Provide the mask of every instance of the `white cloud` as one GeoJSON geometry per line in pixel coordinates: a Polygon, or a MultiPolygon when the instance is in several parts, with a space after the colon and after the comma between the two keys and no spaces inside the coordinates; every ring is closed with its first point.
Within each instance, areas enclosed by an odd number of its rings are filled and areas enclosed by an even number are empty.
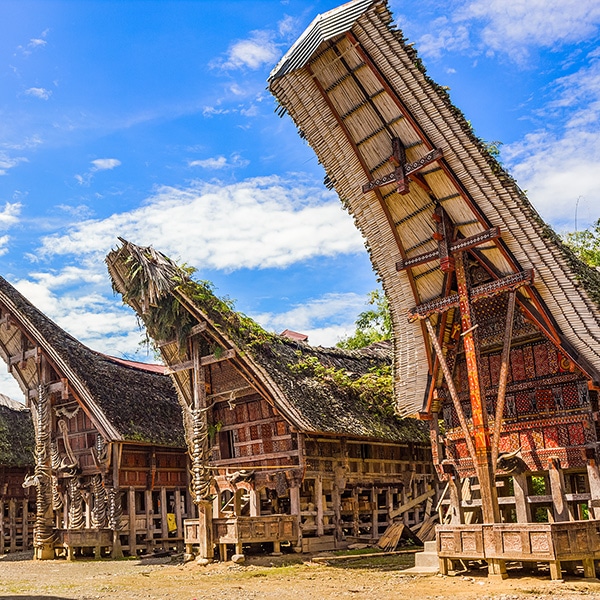
{"type": "Polygon", "coordinates": [[[280,51],[272,38],[272,33],[265,31],[254,31],[248,39],[236,41],[228,50],[226,60],[214,64],[224,69],[238,69],[246,67],[255,70],[265,65],[271,65],[276,63],[280,55],[280,51]]]}
{"type": "Polygon", "coordinates": [[[251,316],[265,328],[279,333],[286,329],[290,329],[308,335],[310,344],[329,347],[333,346],[342,338],[354,333],[355,327],[354,322],[357,314],[365,309],[365,297],[352,293],[339,294],[335,293],[330,293],[293,308],[283,313],[264,313],[251,316]]]}
{"type": "Polygon", "coordinates": [[[586,227],[599,216],[600,196],[597,174],[600,170],[600,59],[593,55],[590,65],[573,74],[553,82],[553,92],[557,96],[540,111],[539,117],[551,115],[551,120],[562,124],[561,129],[535,131],[529,134],[521,142],[504,147],[501,154],[508,162],[512,173],[544,218],[559,229],[574,230],[577,203],[579,226],[586,227]]]}
{"type": "Polygon", "coordinates": [[[219,170],[228,167],[244,167],[248,165],[250,161],[244,160],[239,154],[235,153],[231,155],[229,160],[222,155],[205,159],[195,160],[191,161],[188,163],[190,167],[201,167],[207,169],[219,170]]]}
{"type": "Polygon", "coordinates": [[[600,4],[595,0],[510,0],[475,0],[465,5],[457,14],[458,20],[481,20],[485,23],[481,35],[483,42],[493,50],[507,52],[519,50],[518,46],[524,47],[533,46],[553,47],[558,44],[576,42],[595,34],[600,26],[600,4]]]}
{"type": "Polygon", "coordinates": [[[19,216],[22,208],[22,204],[18,202],[12,203],[6,202],[3,209],[0,210],[0,230],[5,230],[14,225],[19,221],[19,216]]]}
{"type": "Polygon", "coordinates": [[[121,161],[115,158],[104,158],[91,161],[91,166],[88,172],[83,174],[76,174],[74,177],[79,185],[85,186],[90,185],[92,179],[95,173],[107,170],[111,170],[121,165],[121,161]]]}
{"type": "Polygon", "coordinates": [[[190,161],[188,166],[198,166],[203,168],[214,169],[221,169],[227,166],[227,159],[223,156],[219,156],[210,158],[207,159],[190,161]]]}
{"type": "Polygon", "coordinates": [[[11,157],[4,152],[0,151],[0,176],[6,175],[8,170],[16,166],[22,162],[28,162],[25,157],[11,157]]]}
{"type": "Polygon", "coordinates": [[[73,225],[67,234],[45,237],[38,253],[44,256],[61,255],[92,256],[99,261],[115,243],[118,235],[142,245],[152,245],[174,257],[181,256],[190,264],[229,271],[244,268],[283,267],[318,256],[333,256],[338,254],[362,252],[364,248],[362,239],[349,216],[342,209],[335,195],[321,188],[301,185],[273,176],[253,179],[230,185],[199,183],[185,189],[163,186],[139,208],[100,220],[89,220],[73,225]]]}
{"type": "Polygon", "coordinates": [[[10,236],[6,235],[2,236],[0,236],[0,257],[8,252],[8,244],[10,240],[10,236]]]}
{"type": "Polygon", "coordinates": [[[96,159],[91,162],[93,166],[91,170],[95,172],[100,171],[107,170],[111,170],[121,165],[122,164],[120,160],[113,158],[104,158],[102,159],[96,159]]]}
{"type": "Polygon", "coordinates": [[[25,90],[25,94],[33,96],[40,99],[47,100],[52,95],[52,91],[44,88],[36,87],[32,87],[25,90]]]}

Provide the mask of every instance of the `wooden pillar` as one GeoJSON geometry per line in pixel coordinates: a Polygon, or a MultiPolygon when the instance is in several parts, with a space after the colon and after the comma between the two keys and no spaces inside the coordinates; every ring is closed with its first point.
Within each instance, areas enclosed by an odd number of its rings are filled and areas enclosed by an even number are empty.
{"type": "Polygon", "coordinates": [[[570,517],[567,503],[565,495],[565,491],[564,476],[558,459],[554,458],[549,458],[548,469],[553,505],[553,512],[555,521],[560,522],[569,521],[570,517]]]}
{"type": "Polygon", "coordinates": [[[129,524],[129,552],[130,556],[136,556],[137,551],[136,536],[136,505],[135,488],[130,486],[128,493],[128,502],[129,524]]]}
{"type": "Polygon", "coordinates": [[[167,538],[169,533],[168,527],[167,516],[168,509],[167,504],[167,492],[165,487],[161,487],[160,492],[160,497],[161,529],[161,538],[167,538]]]}
{"type": "Polygon", "coordinates": [[[184,535],[183,522],[181,506],[181,493],[179,489],[176,489],[174,493],[175,511],[176,524],[178,533],[178,537],[184,535]]]}
{"type": "Polygon", "coordinates": [[[300,527],[301,519],[300,512],[300,484],[297,480],[293,480],[289,489],[290,503],[290,514],[296,516],[298,520],[298,542],[295,548],[295,552],[301,552],[302,546],[302,531],[300,527]]]}
{"type": "Polygon", "coordinates": [[[10,548],[11,552],[15,552],[17,548],[16,543],[17,526],[16,519],[16,501],[12,497],[9,501],[9,520],[10,542],[10,548]]]}
{"type": "Polygon", "coordinates": [[[343,537],[342,527],[341,522],[341,493],[339,488],[335,480],[334,483],[332,493],[332,500],[334,515],[334,536],[336,541],[341,541],[343,537]]]}
{"type": "Polygon", "coordinates": [[[234,514],[237,518],[237,516],[241,516],[242,504],[242,497],[244,490],[240,488],[241,489],[236,489],[234,493],[234,514]]]}
{"type": "Polygon", "coordinates": [[[371,539],[379,539],[378,518],[378,497],[377,488],[373,487],[371,491],[371,500],[372,520],[371,539]]]}
{"type": "Polygon", "coordinates": [[[154,518],[153,520],[154,513],[152,503],[152,494],[151,490],[145,490],[145,511],[146,529],[145,534],[146,550],[149,554],[152,550],[154,534],[154,518]]]}
{"type": "Polygon", "coordinates": [[[26,550],[28,546],[28,533],[29,535],[28,526],[28,499],[24,499],[22,502],[22,550],[26,550]]]}
{"type": "Polygon", "coordinates": [[[513,475],[513,483],[517,523],[526,523],[531,522],[531,510],[528,502],[527,501],[528,491],[527,476],[523,474],[513,475]]]}
{"type": "Polygon", "coordinates": [[[360,533],[359,524],[359,511],[358,507],[359,505],[358,496],[359,496],[357,487],[354,487],[352,491],[353,505],[353,536],[359,537],[360,533]]]}
{"type": "Polygon", "coordinates": [[[5,509],[5,504],[4,500],[0,500],[0,554],[5,554],[5,517],[4,513],[5,509]]]}
{"type": "Polygon", "coordinates": [[[314,499],[316,511],[316,518],[317,536],[324,536],[324,529],[323,518],[324,514],[323,499],[323,483],[321,474],[316,477],[314,487],[314,499]]]}
{"type": "Polygon", "coordinates": [[[212,503],[213,509],[213,519],[217,519],[221,517],[221,491],[217,489],[212,503]]]}
{"type": "Polygon", "coordinates": [[[599,520],[600,518],[600,474],[595,457],[588,457],[586,467],[587,469],[588,481],[590,492],[590,510],[592,518],[599,520]]]}
{"type": "Polygon", "coordinates": [[[260,516],[260,493],[256,489],[252,489],[249,491],[250,499],[250,516],[255,517],[260,516]]]}
{"type": "Polygon", "coordinates": [[[200,501],[197,506],[199,514],[198,521],[199,525],[198,529],[199,535],[199,558],[211,560],[214,558],[213,537],[212,510],[212,503],[207,501],[200,501]]]}
{"type": "Polygon", "coordinates": [[[462,503],[461,483],[457,474],[449,479],[449,496],[450,504],[449,511],[451,512],[450,523],[452,525],[459,525],[464,523],[464,513],[462,503]]]}

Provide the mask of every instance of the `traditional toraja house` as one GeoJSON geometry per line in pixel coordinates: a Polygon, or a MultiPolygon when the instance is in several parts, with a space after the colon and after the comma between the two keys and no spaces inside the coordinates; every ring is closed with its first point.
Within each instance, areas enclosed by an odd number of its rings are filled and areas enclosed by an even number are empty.
{"type": "Polygon", "coordinates": [[[26,478],[33,474],[35,462],[34,457],[34,431],[30,411],[24,405],[0,393],[0,554],[28,549],[32,548],[36,511],[36,495],[22,485],[26,478]]]}
{"type": "Polygon", "coordinates": [[[115,557],[124,551],[132,555],[158,548],[183,546],[183,519],[194,514],[187,490],[188,474],[180,410],[170,378],[164,375],[164,367],[135,363],[103,355],[84,346],[46,317],[5,280],[0,277],[0,355],[19,384],[32,413],[35,436],[35,463],[32,475],[24,484],[33,486],[35,507],[34,557],[46,560],[65,550],[70,558],[76,549],[91,548],[98,554],[108,548],[115,557]]]}
{"type": "Polygon", "coordinates": [[[428,78],[414,48],[393,25],[393,18],[384,0],[356,0],[316,18],[272,72],[269,83],[284,112],[288,112],[326,170],[326,183],[334,187],[365,237],[373,263],[388,297],[393,322],[395,390],[400,414],[417,414],[429,421],[434,438],[433,451],[438,473],[448,484],[450,498],[449,525],[439,528],[437,541],[442,571],[448,569],[450,559],[486,559],[492,576],[505,576],[505,560],[550,562],[552,577],[560,577],[561,561],[582,560],[586,575],[594,575],[594,558],[600,558],[600,543],[595,522],[581,519],[600,518],[600,481],[598,475],[598,391],[600,383],[600,275],[579,262],[541,219],[517,185],[489,153],[445,91],[428,78]],[[468,502],[459,495],[468,491],[468,502]]]}
{"type": "Polygon", "coordinates": [[[427,429],[415,419],[400,420],[393,414],[389,344],[357,351],[311,347],[296,336],[271,334],[215,296],[210,285],[192,280],[189,272],[152,248],[142,248],[123,240],[121,247],[107,255],[107,263],[114,287],[140,316],[168,366],[182,403],[188,444],[192,458],[192,492],[200,510],[199,521],[186,520],[186,542],[190,555],[195,544],[201,558],[213,558],[213,544],[218,544],[224,557],[228,543],[241,555],[244,543],[272,542],[277,553],[283,540],[305,551],[341,547],[353,539],[377,540],[395,518],[416,529],[430,513],[436,492],[427,429]]]}

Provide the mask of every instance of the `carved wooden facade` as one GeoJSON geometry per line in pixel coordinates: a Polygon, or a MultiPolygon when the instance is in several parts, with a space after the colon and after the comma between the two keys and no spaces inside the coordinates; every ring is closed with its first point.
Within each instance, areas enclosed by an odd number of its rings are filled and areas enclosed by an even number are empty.
{"type": "Polygon", "coordinates": [[[429,514],[436,491],[427,428],[414,419],[400,420],[378,404],[384,395],[368,403],[360,386],[351,385],[362,377],[379,377],[375,372],[384,369],[391,384],[389,346],[352,351],[311,347],[303,342],[269,333],[216,297],[208,286],[192,281],[183,270],[153,248],[141,248],[123,240],[121,248],[110,253],[106,261],[115,287],[140,314],[169,367],[183,405],[192,464],[193,484],[201,517],[186,526],[186,543],[191,551],[196,544],[200,555],[211,559],[214,545],[219,545],[223,556],[231,543],[240,554],[245,542],[272,542],[277,552],[284,541],[304,550],[342,546],[350,540],[377,540],[396,515],[411,527],[422,523],[426,510],[429,514]],[[156,281],[162,282],[162,292],[151,297],[156,281]],[[166,315],[176,315],[170,327],[165,329],[166,315]]]}
{"type": "MultiPolygon", "coordinates": [[[[450,101],[447,92],[428,78],[415,49],[393,25],[393,17],[385,0],[355,0],[317,17],[273,70],[269,88],[314,149],[327,173],[326,182],[336,189],[366,239],[374,267],[382,281],[390,305],[395,343],[396,397],[400,414],[418,414],[432,425],[434,459],[439,475],[447,482],[448,518],[458,529],[437,539],[445,570],[450,558],[487,558],[491,576],[505,577],[504,562],[518,556],[538,560],[530,541],[541,531],[539,520],[560,522],[560,527],[547,527],[542,535],[549,545],[559,542],[571,526],[573,536],[596,529],[578,524],[579,519],[600,518],[598,395],[600,388],[600,273],[579,262],[538,215],[521,190],[474,135],[471,126],[450,101]],[[516,522],[524,533],[519,539],[507,524],[516,522]],[[513,549],[502,556],[503,543],[513,549]]],[[[580,560],[572,544],[565,543],[549,552],[553,576],[560,576],[560,560],[580,560]]],[[[584,566],[587,575],[593,570],[588,561],[584,566]]]]}
{"type": "MultiPolygon", "coordinates": [[[[183,547],[183,519],[195,515],[188,491],[188,471],[180,409],[171,382],[160,367],[121,360],[95,352],[79,343],[36,309],[5,280],[0,279],[0,354],[19,383],[32,413],[35,436],[35,460],[29,480],[28,515],[35,520],[34,550],[36,559],[51,558],[64,549],[70,558],[79,551],[118,555],[123,551],[132,554],[167,547],[183,547]]],[[[4,503],[4,512],[25,511],[24,499],[18,509],[4,503]]],[[[28,533],[32,531],[31,520],[27,524],[28,533]]]]}

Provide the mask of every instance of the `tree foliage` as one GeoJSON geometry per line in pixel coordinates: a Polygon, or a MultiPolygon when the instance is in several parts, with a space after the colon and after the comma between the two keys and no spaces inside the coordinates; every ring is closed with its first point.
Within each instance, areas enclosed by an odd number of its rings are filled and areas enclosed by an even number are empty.
{"type": "Polygon", "coordinates": [[[600,267],[600,218],[588,229],[567,233],[562,238],[566,245],[569,246],[582,261],[593,267],[600,267]]]}
{"type": "Polygon", "coordinates": [[[391,318],[387,299],[382,289],[378,289],[369,293],[368,302],[372,307],[360,313],[355,323],[356,328],[354,334],[348,337],[342,339],[337,343],[337,347],[349,349],[357,349],[362,348],[379,341],[391,339],[392,327],[391,318]]]}

